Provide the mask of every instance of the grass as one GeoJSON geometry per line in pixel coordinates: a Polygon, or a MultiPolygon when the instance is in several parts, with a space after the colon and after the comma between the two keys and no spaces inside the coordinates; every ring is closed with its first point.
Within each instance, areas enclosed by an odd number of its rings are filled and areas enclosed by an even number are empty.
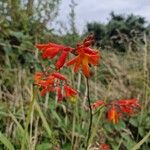
{"type": "MultiPolygon", "coordinates": [[[[33,73],[30,73],[29,68],[22,68],[19,64],[18,67],[13,67],[10,56],[6,56],[5,63],[1,68],[0,105],[0,118],[1,122],[0,127],[0,149],[7,149],[11,150],[15,149],[28,150],[50,150],[48,149],[57,150],[62,149],[67,150],[74,149],[72,150],[84,149],[89,123],[89,113],[87,109],[87,90],[84,77],[80,74],[68,76],[72,85],[80,91],[77,103],[65,101],[58,105],[55,100],[55,95],[48,95],[44,98],[40,96],[37,88],[33,86],[33,73]]],[[[117,125],[110,124],[106,119],[102,109],[93,115],[93,123],[88,150],[96,149],[100,143],[106,143],[110,145],[112,149],[130,149],[135,150],[140,148],[148,150],[150,144],[149,135],[150,137],[149,128],[150,126],[147,122],[147,126],[142,126],[143,120],[146,121],[150,113],[148,107],[150,103],[150,58],[150,50],[147,43],[146,45],[141,45],[141,51],[135,52],[131,51],[125,54],[118,54],[108,51],[102,51],[102,56],[101,65],[93,70],[95,76],[89,81],[90,89],[90,98],[93,102],[98,99],[102,99],[106,101],[120,99],[126,99],[136,97],[138,98],[141,104],[141,109],[133,119],[126,118],[117,125]],[[141,125],[142,129],[139,128],[141,125]]]]}

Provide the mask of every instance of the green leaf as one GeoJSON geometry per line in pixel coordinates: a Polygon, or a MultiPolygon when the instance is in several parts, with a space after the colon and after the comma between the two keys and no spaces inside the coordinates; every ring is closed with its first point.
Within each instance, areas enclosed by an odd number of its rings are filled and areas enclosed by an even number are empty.
{"type": "Polygon", "coordinates": [[[15,150],[12,144],[5,135],[0,132],[0,140],[4,145],[4,146],[8,148],[8,150],[15,150]]]}
{"type": "Polygon", "coordinates": [[[143,137],[145,134],[144,128],[143,127],[139,127],[138,129],[138,133],[143,137]]]}
{"type": "Polygon", "coordinates": [[[16,37],[16,38],[20,40],[20,38],[21,40],[24,35],[22,32],[17,32],[11,31],[10,35],[11,33],[11,35],[16,37]]]}
{"type": "Polygon", "coordinates": [[[131,150],[138,150],[141,146],[141,145],[147,141],[150,136],[150,130],[144,137],[144,138],[135,145],[131,150]]]}
{"type": "Polygon", "coordinates": [[[48,150],[52,148],[52,144],[48,143],[43,143],[38,145],[37,144],[36,150],[48,150]]]}
{"type": "Polygon", "coordinates": [[[132,118],[131,118],[129,122],[133,125],[133,126],[138,127],[138,121],[132,118]]]}
{"type": "Polygon", "coordinates": [[[5,52],[8,53],[10,53],[12,50],[12,48],[10,44],[8,43],[9,44],[5,43],[8,44],[3,47],[5,52]]]}

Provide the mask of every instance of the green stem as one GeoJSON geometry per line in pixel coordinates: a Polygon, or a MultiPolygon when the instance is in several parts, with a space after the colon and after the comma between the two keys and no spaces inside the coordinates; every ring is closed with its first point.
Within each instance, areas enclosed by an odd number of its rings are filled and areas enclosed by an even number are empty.
{"type": "Polygon", "coordinates": [[[86,145],[85,149],[87,150],[89,142],[90,136],[91,136],[92,122],[93,118],[91,105],[90,96],[89,86],[89,82],[88,78],[86,78],[87,90],[87,97],[89,108],[90,112],[89,110],[90,114],[90,118],[89,125],[87,138],[86,145]]]}
{"type": "MultiPolygon", "coordinates": [[[[34,99],[34,94],[33,94],[31,99],[31,103],[30,104],[29,109],[26,120],[25,128],[24,132],[24,136],[22,140],[21,146],[21,150],[24,150],[25,149],[25,145],[28,133],[28,129],[30,122],[31,114],[33,110],[34,106],[35,98],[34,99]]],[[[29,143],[29,141],[26,142],[29,143]]],[[[27,143],[27,145],[28,145],[28,144],[27,143]]]]}
{"type": "Polygon", "coordinates": [[[52,139],[52,132],[46,119],[38,103],[35,101],[35,107],[38,112],[41,119],[44,127],[48,134],[50,139],[52,139]]]}
{"type": "Polygon", "coordinates": [[[138,150],[141,146],[144,142],[145,143],[150,136],[150,130],[144,137],[144,138],[135,145],[131,150],[138,150]]]}

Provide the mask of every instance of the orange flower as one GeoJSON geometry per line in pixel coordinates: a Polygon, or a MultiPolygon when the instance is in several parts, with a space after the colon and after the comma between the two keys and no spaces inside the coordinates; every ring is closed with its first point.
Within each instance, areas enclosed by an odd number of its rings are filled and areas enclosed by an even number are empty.
{"type": "Polygon", "coordinates": [[[73,48],[69,47],[65,47],[65,46],[52,43],[47,43],[49,44],[37,44],[36,47],[40,50],[42,51],[42,57],[44,58],[48,58],[52,59],[57,55],[60,53],[61,53],[60,57],[57,61],[55,65],[56,69],[60,69],[64,64],[69,52],[73,50],[73,48]]]}
{"type": "Polygon", "coordinates": [[[98,52],[99,51],[94,50],[88,47],[91,45],[91,44],[93,40],[91,39],[88,40],[90,41],[86,40],[85,40],[83,44],[78,44],[77,47],[77,56],[68,62],[67,61],[67,66],[73,65],[74,63],[74,71],[75,73],[78,72],[78,71],[81,66],[84,75],[87,77],[91,76],[90,75],[89,63],[90,64],[91,64],[95,66],[98,65],[98,62],[100,58],[100,56],[98,52]]]}
{"type": "Polygon", "coordinates": [[[116,109],[114,105],[108,110],[107,117],[107,119],[113,123],[115,124],[118,123],[119,118],[119,114],[116,109]]]}
{"type": "Polygon", "coordinates": [[[129,99],[125,100],[127,99],[123,100],[117,100],[116,103],[120,106],[131,106],[137,108],[141,107],[140,106],[139,103],[138,103],[136,98],[132,99],[129,99]]]}
{"type": "Polygon", "coordinates": [[[65,85],[64,88],[66,95],[66,97],[69,97],[67,98],[71,97],[75,97],[77,95],[77,91],[70,87],[71,86],[65,85]]]}
{"type": "Polygon", "coordinates": [[[140,104],[138,102],[136,98],[132,99],[124,100],[119,100],[111,101],[106,103],[102,100],[99,100],[95,102],[92,105],[91,103],[91,108],[94,109],[98,108],[102,106],[107,107],[105,108],[109,107],[108,111],[107,112],[107,119],[115,124],[118,123],[119,119],[119,118],[123,117],[124,114],[129,115],[131,115],[135,113],[136,109],[140,108],[140,104]]]}
{"type": "Polygon", "coordinates": [[[60,69],[65,63],[65,61],[68,56],[68,51],[62,51],[60,58],[58,59],[55,65],[56,67],[56,69],[60,69]]]}
{"type": "Polygon", "coordinates": [[[45,87],[46,86],[53,83],[54,81],[54,76],[51,75],[45,76],[46,75],[41,72],[37,72],[39,73],[36,73],[34,78],[35,82],[36,85],[45,87]]]}
{"type": "Polygon", "coordinates": [[[110,146],[107,144],[100,144],[99,146],[99,150],[110,150],[110,146]]]}
{"type": "Polygon", "coordinates": [[[60,102],[64,99],[63,98],[62,91],[60,87],[57,87],[57,97],[58,95],[57,101],[60,102]]]}
{"type": "Polygon", "coordinates": [[[55,77],[51,75],[46,76],[41,72],[39,72],[35,74],[35,84],[41,87],[42,88],[41,93],[42,96],[45,96],[46,93],[51,91],[53,87],[52,86],[54,85],[54,81],[55,77]]]}
{"type": "Polygon", "coordinates": [[[43,74],[44,73],[38,72],[37,72],[34,77],[35,83],[35,84],[39,84],[40,80],[41,81],[43,74]]]}
{"type": "Polygon", "coordinates": [[[118,100],[112,101],[104,106],[110,106],[111,104],[111,108],[108,110],[107,115],[107,119],[114,123],[115,124],[117,123],[120,117],[124,114],[131,115],[135,113],[135,109],[136,109],[140,108],[140,104],[137,101],[137,99],[130,99],[126,100],[118,100]]]}
{"type": "Polygon", "coordinates": [[[91,108],[94,109],[95,109],[106,104],[104,102],[103,100],[97,100],[97,101],[92,104],[91,103],[91,108]]]}
{"type": "Polygon", "coordinates": [[[41,93],[42,97],[43,95],[44,97],[47,92],[53,92],[58,91],[59,96],[60,94],[60,90],[56,88],[59,86],[59,82],[58,84],[57,80],[61,80],[66,82],[67,80],[65,76],[57,72],[53,72],[53,73],[47,75],[41,72],[39,72],[35,74],[35,84],[41,87],[42,88],[41,93]]]}
{"type": "Polygon", "coordinates": [[[64,87],[65,95],[68,98],[72,99],[73,102],[76,95],[77,95],[77,91],[73,89],[68,85],[62,85],[65,84],[67,84],[67,80],[65,76],[57,72],[53,72],[49,74],[45,74],[41,72],[39,72],[35,74],[35,84],[39,86],[41,89],[41,95],[44,96],[48,92],[55,92],[57,93],[57,97],[59,102],[63,100],[63,98],[61,86],[64,87]],[[61,83],[63,82],[63,84],[61,83]]]}
{"type": "Polygon", "coordinates": [[[54,72],[50,74],[56,78],[60,79],[61,80],[67,81],[66,77],[63,75],[57,72],[54,72]]]}
{"type": "Polygon", "coordinates": [[[89,78],[90,74],[89,64],[93,64],[94,66],[98,65],[98,62],[100,58],[100,56],[96,51],[95,54],[90,54],[86,52],[86,49],[82,48],[84,49],[80,49],[78,52],[78,55],[67,63],[67,66],[73,65],[74,63],[74,71],[75,73],[78,72],[78,71],[80,67],[81,66],[83,73],[87,78],[88,76],[89,78]]]}
{"type": "Polygon", "coordinates": [[[134,98],[135,99],[122,100],[118,100],[114,102],[115,104],[116,105],[117,105],[120,110],[121,113],[125,113],[129,115],[134,114],[135,110],[135,109],[140,108],[140,104],[136,101],[138,100],[134,98]]]}

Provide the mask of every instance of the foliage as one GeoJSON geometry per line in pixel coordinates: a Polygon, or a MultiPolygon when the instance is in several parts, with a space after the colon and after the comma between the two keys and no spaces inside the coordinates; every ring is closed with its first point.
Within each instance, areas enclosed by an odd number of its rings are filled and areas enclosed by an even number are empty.
{"type": "Polygon", "coordinates": [[[96,22],[87,24],[87,31],[90,32],[94,32],[96,41],[96,46],[108,49],[116,49],[117,51],[124,52],[129,48],[133,50],[133,51],[137,51],[137,47],[136,45],[140,43],[143,43],[143,35],[145,32],[148,36],[149,34],[149,28],[146,24],[145,18],[138,16],[132,15],[134,14],[129,15],[126,17],[122,15],[117,15],[112,12],[110,16],[112,16],[107,24],[103,24],[96,22]]]}
{"type": "Polygon", "coordinates": [[[0,36],[1,60],[3,65],[5,62],[5,56],[6,54],[9,60],[10,58],[11,64],[16,65],[18,64],[18,61],[23,67],[26,63],[26,67],[28,65],[32,66],[32,65],[35,61],[33,57],[32,56],[34,45],[37,41],[40,41],[44,39],[51,38],[52,30],[47,28],[47,24],[55,18],[57,14],[58,8],[60,1],[58,0],[50,1],[52,0],[36,1],[38,2],[31,0],[26,1],[16,0],[8,0],[4,1],[0,1],[0,29],[1,33],[0,36]]]}
{"type": "MultiPolygon", "coordinates": [[[[61,104],[55,102],[55,94],[48,94],[44,97],[41,96],[38,90],[33,83],[33,75],[35,71],[43,70],[52,63],[40,59],[38,50],[34,47],[35,43],[44,43],[53,42],[70,46],[75,47],[83,37],[77,34],[75,35],[69,32],[64,35],[55,35],[49,24],[57,16],[58,8],[60,1],[53,1],[47,0],[39,1],[35,4],[33,0],[22,1],[20,0],[1,0],[0,3],[0,123],[0,149],[50,149],[62,149],[66,150],[75,149],[83,149],[88,127],[89,117],[87,105],[85,105],[87,96],[85,84],[85,79],[80,72],[75,75],[71,71],[64,68],[63,73],[68,75],[69,84],[78,90],[80,98],[77,102],[66,100],[61,104]]],[[[149,122],[150,114],[149,110],[150,88],[149,76],[150,72],[150,42],[150,26],[145,24],[145,19],[139,16],[131,15],[126,17],[112,13],[111,18],[107,24],[95,23],[89,23],[88,28],[89,32],[95,31],[96,47],[101,47],[102,51],[101,70],[98,66],[93,69],[94,76],[89,83],[91,99],[92,103],[97,99],[102,99],[106,102],[110,103],[110,100],[114,100],[137,97],[140,101],[142,107],[140,112],[131,118],[126,117],[117,124],[114,125],[106,120],[105,115],[103,115],[104,109],[100,109],[93,114],[93,127],[91,136],[89,149],[97,148],[104,143],[109,144],[111,149],[131,150],[134,146],[139,149],[149,150],[150,145],[149,136],[149,122]]],[[[75,22],[74,18],[71,19],[75,22]]]]}

